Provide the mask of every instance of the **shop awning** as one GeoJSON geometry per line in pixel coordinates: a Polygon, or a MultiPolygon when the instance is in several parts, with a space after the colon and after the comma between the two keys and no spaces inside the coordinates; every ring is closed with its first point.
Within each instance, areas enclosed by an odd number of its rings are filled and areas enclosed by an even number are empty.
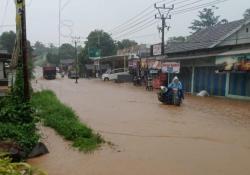
{"type": "Polygon", "coordinates": [[[228,51],[217,55],[218,56],[224,56],[237,55],[246,54],[250,54],[250,47],[249,49],[237,50],[228,51]]]}
{"type": "Polygon", "coordinates": [[[210,57],[225,56],[242,55],[243,54],[250,54],[250,47],[249,49],[233,50],[224,52],[216,53],[205,54],[199,55],[182,56],[180,57],[169,57],[165,60],[169,61],[186,60],[191,59],[208,58],[210,57]]]}
{"type": "Polygon", "coordinates": [[[209,54],[190,56],[175,57],[169,57],[165,60],[168,61],[173,61],[184,60],[193,59],[206,58],[218,56],[218,53],[212,53],[214,54],[209,54]]]}

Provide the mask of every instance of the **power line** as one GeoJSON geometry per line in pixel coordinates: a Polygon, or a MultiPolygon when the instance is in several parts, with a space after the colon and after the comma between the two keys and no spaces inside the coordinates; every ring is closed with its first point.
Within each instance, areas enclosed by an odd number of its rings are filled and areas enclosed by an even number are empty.
{"type": "MultiPolygon", "coordinates": [[[[212,2],[202,4],[195,6],[191,7],[176,11],[175,10],[172,14],[176,15],[185,13],[189,12],[202,8],[213,5],[218,4],[229,0],[216,0],[214,1],[210,1],[212,2]]],[[[138,31],[133,32],[129,32],[123,35],[116,37],[118,38],[136,33],[139,31],[143,30],[145,28],[141,28],[143,29],[139,29],[138,31]]],[[[185,1],[180,1],[182,2],[177,2],[176,4],[178,3],[179,4],[185,1]]],[[[187,5],[188,4],[184,5],[187,6],[187,5]]],[[[199,0],[201,1],[203,0],[199,0]]],[[[147,26],[146,28],[148,28],[147,26]]]]}
{"type": "Polygon", "coordinates": [[[147,22],[151,19],[152,21],[152,17],[150,12],[150,16],[147,18],[134,24],[134,25],[130,27],[131,26],[128,26],[122,30],[117,32],[112,33],[112,35],[120,34],[126,32],[128,30],[130,30],[137,27],[139,25],[145,22],[147,22]]]}
{"type": "MultiPolygon", "coordinates": [[[[155,10],[154,8],[153,10],[152,10],[148,13],[142,16],[135,21],[134,20],[130,21],[127,23],[125,24],[128,26],[120,27],[120,28],[113,31],[112,34],[113,35],[119,34],[136,27],[140,24],[142,24],[142,23],[147,21],[152,17],[150,17],[155,10]],[[143,20],[140,20],[141,19],[143,20]]],[[[170,1],[166,4],[168,5],[172,2],[174,2],[174,5],[181,4],[185,2],[191,1],[193,0],[185,0],[177,2],[176,3],[175,1],[177,0],[174,0],[170,1]]],[[[186,4],[183,6],[177,8],[185,7],[185,6],[193,4],[199,2],[197,1],[195,2],[193,2],[189,4],[186,4]]],[[[200,0],[198,1],[202,1],[204,0],[200,0]]],[[[160,1],[158,2],[162,2],[164,1],[160,1]]],[[[167,0],[163,0],[165,1],[167,0]]]]}
{"type": "Polygon", "coordinates": [[[139,26],[141,27],[134,30],[128,32],[122,35],[116,37],[116,39],[126,36],[131,35],[138,32],[153,26],[155,23],[156,25],[156,23],[155,19],[154,19],[150,21],[151,23],[144,24],[143,26],[139,26]]]}
{"type": "MultiPolygon", "coordinates": [[[[108,31],[111,33],[112,33],[118,30],[124,26],[125,25],[126,25],[136,22],[138,19],[137,19],[139,16],[140,18],[139,19],[142,19],[142,16],[141,18],[140,16],[147,12],[150,8],[151,9],[154,4],[150,4],[149,6],[140,12],[138,14],[127,20],[123,23],[114,28],[108,31]]],[[[162,0],[155,3],[161,3],[165,1],[168,1],[166,0],[162,0]]],[[[177,1],[179,0],[177,0],[172,0],[167,3],[171,3],[177,1]]],[[[151,11],[151,14],[153,11],[155,10],[151,11]]],[[[145,18],[145,15],[144,16],[145,18]]]]}
{"type": "MultiPolygon", "coordinates": [[[[155,33],[152,33],[148,34],[136,36],[133,36],[133,38],[142,38],[155,36],[155,33]]],[[[127,39],[129,39],[128,37],[127,39]]]]}
{"type": "MultiPolygon", "coordinates": [[[[175,9],[180,9],[184,7],[192,5],[198,3],[202,1],[205,1],[203,0],[199,0],[192,2],[178,7],[174,9],[177,10],[175,9]]],[[[186,2],[185,0],[184,2],[186,2]]]]}
{"type": "Polygon", "coordinates": [[[171,14],[177,15],[175,14],[182,14],[188,12],[189,12],[202,8],[218,4],[229,0],[216,0],[208,3],[206,3],[199,5],[195,6],[180,10],[175,11],[171,14]]]}
{"type": "Polygon", "coordinates": [[[151,8],[151,5],[149,6],[145,9],[139,13],[135,16],[129,19],[123,23],[114,28],[109,31],[109,32],[113,32],[120,28],[121,27],[125,25],[127,25],[128,21],[129,22],[131,23],[135,18],[136,20],[136,17],[141,15],[145,13],[145,12],[151,8]]]}

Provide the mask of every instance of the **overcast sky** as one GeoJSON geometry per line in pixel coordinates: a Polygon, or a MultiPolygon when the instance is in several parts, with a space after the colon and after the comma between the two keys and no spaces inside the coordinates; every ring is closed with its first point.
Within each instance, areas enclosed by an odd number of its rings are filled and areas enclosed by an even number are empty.
{"type": "MultiPolygon", "coordinates": [[[[147,20],[133,28],[134,25],[127,24],[118,31],[112,36],[116,39],[128,38],[133,39],[141,43],[145,43],[150,44],[160,42],[160,36],[157,30],[157,24],[152,24],[149,28],[147,23],[151,15],[153,20],[155,12],[149,12],[154,9],[153,4],[158,0],[71,0],[62,12],[62,21],[65,21],[67,25],[72,25],[70,29],[67,27],[62,27],[62,35],[77,35],[85,37],[94,29],[102,29],[106,31],[109,31],[135,16],[140,12],[152,5],[152,8],[148,9],[145,13],[137,17],[140,19],[135,22],[131,21],[132,24],[137,23],[144,20],[144,14],[147,20]],[[133,32],[145,27],[147,28],[136,33],[133,32]],[[120,32],[124,30],[124,34],[120,32]]],[[[27,8],[27,30],[28,38],[33,43],[38,40],[47,43],[51,43],[58,44],[58,0],[26,0],[27,8]]],[[[249,0],[229,0],[216,5],[220,9],[216,10],[216,14],[231,21],[241,19],[244,12],[247,8],[250,8],[250,4],[249,0]]],[[[187,13],[172,15],[172,19],[167,21],[171,26],[170,30],[166,35],[168,36],[166,37],[184,35],[189,35],[190,31],[188,28],[192,20],[196,18],[199,9],[187,13]]],[[[0,33],[7,30],[15,30],[15,27],[1,27],[1,25],[15,24],[15,8],[13,0],[0,0],[0,33]]],[[[206,3],[214,1],[215,0],[203,0],[198,2],[198,0],[175,0],[176,6],[174,7],[180,10],[206,3]],[[193,1],[194,4],[181,8],[183,5],[192,3],[193,1]]],[[[63,42],[71,42],[70,38],[62,38],[63,42]]],[[[62,0],[63,4],[69,0],[62,0]]],[[[165,0],[166,3],[172,0],[165,0]]]]}

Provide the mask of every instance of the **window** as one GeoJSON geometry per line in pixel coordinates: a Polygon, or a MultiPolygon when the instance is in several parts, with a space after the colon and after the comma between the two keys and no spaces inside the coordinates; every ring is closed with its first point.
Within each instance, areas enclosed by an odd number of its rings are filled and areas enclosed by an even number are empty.
{"type": "Polygon", "coordinates": [[[246,32],[248,33],[249,32],[249,28],[246,28],[246,32]]]}
{"type": "Polygon", "coordinates": [[[120,73],[124,71],[123,69],[117,69],[117,73],[120,73]]]}

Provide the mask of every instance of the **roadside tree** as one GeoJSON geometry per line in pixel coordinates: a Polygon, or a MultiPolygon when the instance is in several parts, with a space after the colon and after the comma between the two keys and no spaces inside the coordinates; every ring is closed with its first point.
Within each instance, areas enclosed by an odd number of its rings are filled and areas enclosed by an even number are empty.
{"type": "Polygon", "coordinates": [[[205,8],[201,11],[199,11],[198,19],[193,20],[190,27],[189,28],[194,32],[196,32],[200,30],[208,27],[217,25],[218,24],[224,24],[229,22],[227,21],[229,20],[225,19],[220,20],[220,16],[216,16],[214,10],[214,8],[218,8],[216,7],[212,8],[205,8]]]}
{"type": "Polygon", "coordinates": [[[250,8],[246,10],[243,15],[244,19],[250,19],[250,8]]]}

